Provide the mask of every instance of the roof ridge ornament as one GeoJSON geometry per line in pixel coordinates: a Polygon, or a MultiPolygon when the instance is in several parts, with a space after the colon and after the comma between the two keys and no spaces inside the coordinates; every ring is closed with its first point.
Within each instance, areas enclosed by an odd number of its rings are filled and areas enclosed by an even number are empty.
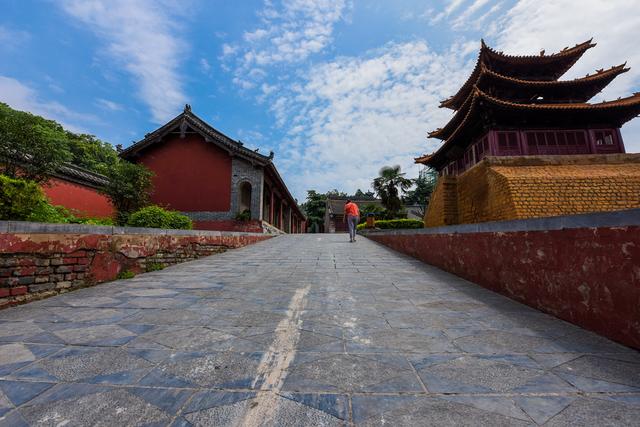
{"type": "Polygon", "coordinates": [[[189,104],[185,104],[184,108],[183,113],[191,113],[192,109],[191,110],[191,105],[189,104]]]}

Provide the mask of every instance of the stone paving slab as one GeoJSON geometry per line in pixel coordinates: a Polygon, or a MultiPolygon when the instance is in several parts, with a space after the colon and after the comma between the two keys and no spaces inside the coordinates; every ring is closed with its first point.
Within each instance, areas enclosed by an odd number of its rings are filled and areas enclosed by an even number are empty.
{"type": "Polygon", "coordinates": [[[640,425],[640,353],[399,254],[363,238],[351,245],[345,235],[297,235],[279,237],[251,246],[120,281],[110,282],[0,312],[0,426],[61,425],[255,426],[260,425],[287,426],[551,425],[640,425]]]}

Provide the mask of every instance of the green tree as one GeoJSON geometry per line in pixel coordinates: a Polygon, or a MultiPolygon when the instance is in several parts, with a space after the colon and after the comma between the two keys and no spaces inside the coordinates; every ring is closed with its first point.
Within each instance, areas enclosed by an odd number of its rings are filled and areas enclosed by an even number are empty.
{"type": "Polygon", "coordinates": [[[375,193],[374,193],[370,191],[364,192],[360,189],[357,189],[352,198],[359,200],[366,200],[371,199],[371,200],[375,199],[375,193]]]}
{"type": "Polygon", "coordinates": [[[84,168],[104,175],[108,174],[110,169],[114,167],[118,162],[118,153],[110,143],[104,142],[92,135],[84,134],[75,134],[70,132],[66,132],[68,148],[72,156],[71,163],[84,168]]]}
{"type": "Polygon", "coordinates": [[[426,207],[428,204],[432,193],[435,188],[438,176],[437,171],[431,168],[426,167],[420,171],[418,178],[412,180],[415,188],[406,192],[404,200],[406,204],[418,205],[419,207],[420,214],[423,218],[426,211],[426,207]]]}
{"type": "Polygon", "coordinates": [[[338,190],[336,189],[334,189],[329,191],[324,195],[328,198],[341,198],[348,197],[346,193],[338,190]]]}
{"type": "Polygon", "coordinates": [[[302,207],[307,217],[307,223],[311,230],[316,231],[321,230],[324,224],[324,219],[326,207],[326,203],[327,195],[319,193],[314,190],[308,190],[306,200],[302,207]]]}
{"type": "Polygon", "coordinates": [[[405,178],[405,174],[401,172],[401,167],[397,165],[395,166],[386,166],[380,169],[378,177],[373,180],[373,188],[380,199],[383,205],[386,209],[389,217],[394,218],[399,216],[402,209],[402,201],[400,196],[400,192],[405,192],[412,184],[410,179],[405,178]]]}
{"type": "Polygon", "coordinates": [[[141,209],[149,204],[149,197],[152,190],[152,181],[153,173],[144,166],[128,162],[124,160],[119,160],[108,172],[109,183],[103,191],[110,199],[116,210],[116,216],[115,220],[118,225],[125,225],[129,217],[132,213],[141,209]]]}
{"type": "Polygon", "coordinates": [[[0,163],[2,163],[4,174],[12,178],[20,177],[38,182],[45,182],[65,162],[71,159],[71,155],[67,148],[65,132],[63,128],[55,122],[46,120],[40,117],[24,112],[20,112],[12,109],[5,104],[0,103],[0,163]]]}

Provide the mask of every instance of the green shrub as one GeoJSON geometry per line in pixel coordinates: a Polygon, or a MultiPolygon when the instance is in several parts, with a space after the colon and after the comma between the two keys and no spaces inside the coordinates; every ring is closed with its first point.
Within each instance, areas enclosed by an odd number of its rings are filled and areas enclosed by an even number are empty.
{"type": "Polygon", "coordinates": [[[85,218],[81,217],[74,217],[72,223],[82,224],[110,226],[114,225],[114,222],[112,218],[94,217],[85,218]]]}
{"type": "Polygon", "coordinates": [[[146,265],[146,272],[150,272],[162,270],[166,267],[165,264],[161,263],[151,263],[146,265]]]}
{"type": "MultiPolygon", "coordinates": [[[[396,219],[392,220],[381,220],[375,222],[375,227],[379,229],[417,229],[424,228],[424,224],[422,220],[406,219],[396,219]]],[[[357,227],[358,230],[361,230],[365,228],[366,224],[359,224],[357,227]]]]}
{"type": "Polygon", "coordinates": [[[123,270],[118,273],[116,277],[117,280],[124,280],[133,278],[136,274],[132,271],[128,270],[123,270]]]}
{"type": "Polygon", "coordinates": [[[47,203],[44,195],[38,184],[32,181],[12,178],[4,175],[0,175],[0,220],[11,220],[24,221],[29,219],[30,215],[40,208],[43,203],[47,203]]]}
{"type": "Polygon", "coordinates": [[[51,223],[67,223],[101,225],[112,225],[113,221],[109,218],[85,218],[77,216],[69,210],[62,206],[54,206],[48,201],[38,183],[23,179],[16,179],[8,177],[4,175],[0,175],[0,220],[29,221],[51,223]]]}
{"type": "Polygon", "coordinates": [[[236,216],[236,220],[241,221],[249,221],[251,218],[251,211],[247,209],[243,210],[245,211],[239,212],[236,216]]]}
{"type": "Polygon", "coordinates": [[[43,200],[32,212],[27,219],[28,221],[50,223],[71,223],[75,218],[67,209],[61,206],[55,206],[50,204],[47,200],[43,200]]]}
{"type": "Polygon", "coordinates": [[[127,223],[128,226],[172,229],[192,229],[193,225],[192,220],[176,211],[171,211],[155,205],[151,205],[141,209],[135,212],[129,216],[127,223]]]}

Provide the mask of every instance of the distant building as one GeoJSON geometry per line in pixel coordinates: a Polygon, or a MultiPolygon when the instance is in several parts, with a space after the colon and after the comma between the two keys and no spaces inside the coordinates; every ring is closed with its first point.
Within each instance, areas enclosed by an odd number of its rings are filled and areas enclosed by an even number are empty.
{"type": "Polygon", "coordinates": [[[305,218],[273,163],[273,153],[267,156],[245,147],[242,142],[234,140],[218,131],[195,115],[188,104],[182,113],[158,129],[148,134],[141,140],[121,152],[121,157],[144,165],[154,172],[152,202],[182,212],[193,220],[197,229],[251,231],[259,232],[270,230],[274,227],[288,233],[300,233],[305,231],[305,218]],[[239,219],[243,213],[251,218],[247,221],[239,219]]]}
{"type": "Polygon", "coordinates": [[[416,162],[437,169],[440,177],[425,216],[425,224],[429,226],[557,215],[640,207],[640,155],[627,155],[619,128],[640,113],[640,92],[622,99],[592,104],[587,102],[606,87],[617,76],[629,70],[624,64],[573,80],[558,80],[594,44],[588,41],[551,55],[509,56],[488,47],[482,42],[476,66],[469,78],[454,96],[442,102],[441,107],[451,108],[456,112],[445,126],[430,133],[430,137],[444,140],[442,146],[434,153],[417,158],[416,162]]]}
{"type": "MultiPolygon", "coordinates": [[[[344,208],[347,198],[345,197],[329,197],[326,201],[324,224],[324,232],[328,233],[347,232],[347,226],[344,220],[344,208]]],[[[381,209],[385,209],[380,199],[350,199],[357,204],[361,212],[361,218],[366,217],[362,210],[369,205],[375,205],[381,209]]],[[[424,206],[416,205],[406,205],[404,207],[407,219],[422,219],[423,215],[422,210],[424,206]]]]}
{"type": "MultiPolygon", "coordinates": [[[[347,199],[346,197],[333,197],[331,198],[327,198],[326,203],[324,226],[325,233],[347,232],[347,225],[344,216],[344,209],[347,199]]],[[[374,205],[383,208],[381,201],[378,199],[350,199],[357,204],[362,214],[364,207],[368,205],[374,205]]]]}

